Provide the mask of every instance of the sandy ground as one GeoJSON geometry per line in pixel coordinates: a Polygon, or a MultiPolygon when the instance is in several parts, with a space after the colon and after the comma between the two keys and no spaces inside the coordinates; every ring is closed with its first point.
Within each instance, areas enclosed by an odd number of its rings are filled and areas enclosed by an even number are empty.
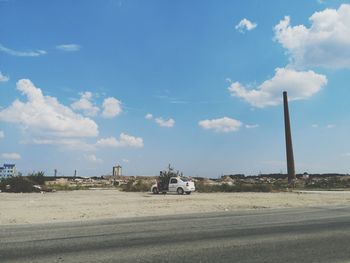
{"type": "Polygon", "coordinates": [[[338,206],[350,204],[350,191],[338,192],[320,192],[278,193],[195,193],[181,196],[169,194],[165,195],[153,195],[149,193],[131,193],[121,192],[117,190],[82,190],[78,191],[62,191],[54,193],[46,193],[42,194],[38,193],[22,194],[0,193],[0,224],[18,224],[82,220],[95,219],[130,217],[163,215],[174,214],[229,211],[235,210],[250,209],[302,207],[311,207],[331,205],[338,206]]]}

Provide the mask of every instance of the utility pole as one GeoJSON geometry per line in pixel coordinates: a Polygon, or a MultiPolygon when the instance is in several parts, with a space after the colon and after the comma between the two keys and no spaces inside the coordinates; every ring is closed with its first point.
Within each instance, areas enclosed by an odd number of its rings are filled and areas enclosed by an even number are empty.
{"type": "Polygon", "coordinates": [[[296,178],[295,172],[295,168],[293,152],[292,139],[291,132],[290,119],[289,114],[288,103],[287,92],[285,91],[283,92],[284,112],[285,133],[286,148],[287,166],[288,177],[288,181],[289,185],[294,187],[294,182],[296,178]]]}

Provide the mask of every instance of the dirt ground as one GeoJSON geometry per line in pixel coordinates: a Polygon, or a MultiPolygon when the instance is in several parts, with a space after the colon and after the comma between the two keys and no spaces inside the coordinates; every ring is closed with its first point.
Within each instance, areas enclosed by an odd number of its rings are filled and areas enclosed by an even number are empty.
{"type": "Polygon", "coordinates": [[[280,208],[297,207],[310,207],[330,205],[350,205],[350,191],[338,192],[320,192],[266,193],[195,193],[181,196],[169,194],[165,195],[153,195],[149,193],[133,193],[121,192],[117,190],[80,190],[78,191],[61,191],[53,193],[36,193],[24,194],[0,193],[0,224],[18,224],[52,222],[97,219],[131,217],[164,215],[207,212],[218,212],[248,209],[280,208]]]}

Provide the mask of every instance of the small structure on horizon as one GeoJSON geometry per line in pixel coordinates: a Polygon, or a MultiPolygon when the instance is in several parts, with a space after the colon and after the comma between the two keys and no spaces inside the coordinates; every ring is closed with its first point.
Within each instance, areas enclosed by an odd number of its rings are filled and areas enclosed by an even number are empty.
{"type": "Polygon", "coordinates": [[[302,176],[303,179],[309,179],[310,176],[309,175],[307,172],[304,172],[302,176]]]}
{"type": "Polygon", "coordinates": [[[122,176],[122,167],[119,165],[115,166],[113,166],[112,175],[113,176],[117,177],[118,176],[122,176]]]}

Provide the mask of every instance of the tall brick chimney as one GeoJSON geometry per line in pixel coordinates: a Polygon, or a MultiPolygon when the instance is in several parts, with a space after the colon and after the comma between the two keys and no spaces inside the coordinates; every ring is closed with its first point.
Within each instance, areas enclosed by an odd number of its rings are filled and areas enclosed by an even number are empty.
{"type": "Polygon", "coordinates": [[[283,93],[284,113],[285,132],[286,150],[287,163],[288,181],[289,185],[294,184],[294,180],[296,179],[295,170],[294,158],[293,153],[293,149],[291,132],[290,119],[289,115],[288,102],[287,93],[285,90],[283,93]]]}

